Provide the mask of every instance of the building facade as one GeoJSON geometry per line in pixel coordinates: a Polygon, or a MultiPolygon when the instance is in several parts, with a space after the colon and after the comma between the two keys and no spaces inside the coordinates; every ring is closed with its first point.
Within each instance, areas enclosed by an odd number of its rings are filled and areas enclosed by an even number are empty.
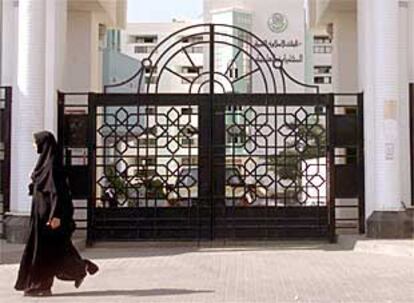
{"type": "MultiPolygon", "coordinates": [[[[170,35],[177,31],[197,23],[197,21],[185,21],[173,20],[172,22],[158,23],[131,23],[127,25],[126,30],[121,32],[121,52],[141,61],[149,57],[157,45],[170,35]]],[[[169,65],[172,71],[191,80],[201,72],[203,68],[203,47],[192,47],[187,50],[188,57],[183,54],[175,57],[169,65]]],[[[171,75],[171,71],[166,73],[170,73],[168,77],[164,77],[162,81],[159,85],[159,92],[164,92],[187,93],[189,90],[189,82],[182,78],[171,75]]],[[[154,92],[155,83],[159,78],[160,71],[156,69],[145,68],[144,85],[149,87],[150,92],[154,92]]],[[[153,56],[155,58],[159,57],[165,50],[162,44],[155,52],[153,56]]],[[[187,40],[180,42],[180,46],[185,46],[195,42],[191,38],[187,40]]],[[[193,87],[194,92],[198,90],[198,84],[193,87]]],[[[164,62],[158,62],[159,67],[164,62]]]]}

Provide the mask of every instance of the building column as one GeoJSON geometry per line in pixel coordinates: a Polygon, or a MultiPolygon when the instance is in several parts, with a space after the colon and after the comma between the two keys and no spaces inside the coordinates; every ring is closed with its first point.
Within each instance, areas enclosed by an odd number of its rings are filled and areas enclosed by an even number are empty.
{"type": "Polygon", "coordinates": [[[369,67],[374,67],[374,56],[372,55],[374,51],[373,21],[374,17],[370,14],[370,8],[375,0],[358,0],[358,17],[358,44],[359,90],[364,92],[364,134],[365,166],[365,212],[367,217],[373,212],[376,207],[376,189],[375,170],[375,161],[374,157],[375,153],[375,118],[373,112],[375,98],[373,81],[374,73],[374,69],[369,67]]]}
{"type": "MultiPolygon", "coordinates": [[[[409,0],[408,5],[408,15],[409,13],[408,21],[409,31],[408,29],[409,41],[409,54],[413,54],[414,50],[414,2],[409,0]]],[[[414,83],[414,58],[411,56],[409,59],[409,79],[410,83],[414,83]]]]}
{"type": "Polygon", "coordinates": [[[2,9],[0,21],[2,24],[2,42],[0,46],[1,50],[1,84],[8,86],[14,86],[16,82],[17,50],[18,49],[17,44],[18,29],[17,16],[18,9],[16,3],[10,0],[6,0],[1,2],[2,9]]]}
{"type": "Polygon", "coordinates": [[[45,41],[46,45],[45,68],[45,81],[44,128],[52,132],[57,136],[57,90],[63,88],[63,76],[65,59],[66,47],[67,10],[67,0],[60,0],[58,1],[46,1],[46,34],[45,41]]]}
{"type": "Polygon", "coordinates": [[[410,167],[410,128],[409,83],[410,60],[412,55],[409,51],[409,11],[408,2],[404,0],[399,2],[399,24],[400,28],[399,33],[399,60],[400,74],[399,72],[400,94],[399,121],[400,147],[400,167],[401,181],[400,185],[401,191],[401,201],[407,206],[411,204],[411,174],[410,169],[403,169],[403,167],[410,167]]]}
{"type": "Polygon", "coordinates": [[[407,236],[409,231],[406,215],[402,210],[401,176],[400,161],[401,157],[400,148],[400,111],[402,100],[400,94],[400,40],[399,0],[359,0],[358,9],[363,11],[358,12],[360,33],[360,53],[364,70],[360,70],[360,83],[365,93],[364,103],[365,131],[366,177],[367,235],[371,237],[384,238],[395,238],[407,236]]]}
{"type": "Polygon", "coordinates": [[[399,0],[374,0],[370,9],[373,15],[374,21],[373,33],[374,39],[373,43],[375,60],[374,65],[375,71],[373,79],[374,83],[375,99],[372,103],[376,129],[375,138],[375,157],[376,171],[374,177],[376,181],[376,210],[393,210],[401,208],[399,149],[398,115],[400,103],[399,62],[399,0]]]}
{"type": "Polygon", "coordinates": [[[28,195],[27,186],[30,180],[30,174],[34,166],[36,159],[36,153],[32,145],[32,139],[33,133],[43,129],[44,125],[45,69],[45,0],[19,0],[19,16],[17,72],[17,78],[16,97],[13,103],[11,160],[11,170],[12,174],[11,183],[11,211],[19,213],[29,212],[31,204],[30,199],[28,195]]]}

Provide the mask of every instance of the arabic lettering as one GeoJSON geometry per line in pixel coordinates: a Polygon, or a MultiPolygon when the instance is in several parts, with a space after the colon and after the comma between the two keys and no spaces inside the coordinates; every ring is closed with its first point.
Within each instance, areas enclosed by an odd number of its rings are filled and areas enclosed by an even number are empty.
{"type": "MultiPolygon", "coordinates": [[[[301,63],[304,61],[304,57],[302,53],[298,56],[291,54],[284,54],[284,55],[277,56],[279,55],[275,55],[275,58],[287,64],[290,63],[301,63]]],[[[265,62],[265,61],[269,62],[273,62],[274,60],[274,58],[269,55],[265,57],[267,58],[259,57],[258,58],[257,56],[256,61],[261,62],[265,62]]]]}
{"type": "Polygon", "coordinates": [[[270,41],[266,39],[263,41],[264,43],[255,42],[255,46],[259,48],[262,47],[263,47],[266,45],[271,48],[295,48],[300,46],[303,44],[297,39],[291,40],[279,39],[275,39],[271,41],[270,41]]]}

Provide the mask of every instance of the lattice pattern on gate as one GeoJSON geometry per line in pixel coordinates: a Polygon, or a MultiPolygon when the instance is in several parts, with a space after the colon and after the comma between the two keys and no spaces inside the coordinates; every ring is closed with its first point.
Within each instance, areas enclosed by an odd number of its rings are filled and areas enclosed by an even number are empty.
{"type": "MultiPolygon", "coordinates": [[[[130,78],[116,84],[106,86],[104,94],[88,94],[87,115],[62,119],[60,129],[65,129],[67,135],[60,135],[67,151],[73,153],[77,134],[88,133],[82,146],[75,147],[76,151],[87,148],[87,164],[76,170],[71,163],[72,182],[78,182],[83,196],[88,195],[88,240],[153,239],[183,239],[321,237],[335,238],[336,216],[341,217],[335,207],[342,207],[336,197],[351,196],[357,199],[359,221],[356,226],[361,231],[363,227],[363,183],[360,177],[363,171],[361,99],[358,95],[357,112],[352,118],[348,113],[342,117],[335,112],[339,107],[350,113],[355,106],[335,102],[335,94],[320,94],[317,86],[304,84],[292,77],[285,69],[287,61],[273,53],[266,42],[244,28],[223,24],[200,24],[181,29],[160,42],[142,63],[142,67],[130,78]],[[346,171],[335,162],[342,147],[350,155],[357,148],[358,160],[353,167],[347,166],[348,175],[362,185],[357,190],[345,189],[338,179],[346,171]],[[170,64],[179,57],[188,61],[188,66],[178,71],[170,64]],[[195,62],[190,54],[196,47],[203,55],[203,63],[195,62]],[[344,132],[349,134],[354,148],[344,146],[340,138],[344,132]],[[122,93],[122,89],[130,84],[138,86],[136,94],[122,93]],[[187,84],[188,92],[176,92],[177,82],[187,84]],[[86,176],[88,187],[82,187],[77,176],[86,176]],[[293,87],[300,94],[288,94],[293,87]],[[72,142],[67,142],[68,133],[72,133],[72,142]],[[88,124],[79,131],[72,125],[84,126],[88,124]]],[[[59,116],[65,117],[63,108],[59,116]]]]}

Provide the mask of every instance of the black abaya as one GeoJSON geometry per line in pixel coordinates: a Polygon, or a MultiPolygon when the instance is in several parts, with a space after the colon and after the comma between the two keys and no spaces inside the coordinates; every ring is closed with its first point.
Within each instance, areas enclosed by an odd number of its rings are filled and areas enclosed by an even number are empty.
{"type": "Polygon", "coordinates": [[[75,281],[81,281],[87,274],[87,260],[82,259],[71,242],[71,237],[75,227],[73,219],[73,207],[70,193],[63,168],[58,161],[57,152],[57,144],[52,134],[48,132],[41,132],[34,135],[40,157],[32,174],[32,183],[29,187],[32,195],[32,202],[30,228],[30,234],[21,261],[17,281],[15,285],[15,290],[23,290],[27,292],[50,290],[54,277],[64,280],[75,281]],[[61,223],[58,228],[52,229],[47,223],[53,218],[59,218],[61,223]]]}

